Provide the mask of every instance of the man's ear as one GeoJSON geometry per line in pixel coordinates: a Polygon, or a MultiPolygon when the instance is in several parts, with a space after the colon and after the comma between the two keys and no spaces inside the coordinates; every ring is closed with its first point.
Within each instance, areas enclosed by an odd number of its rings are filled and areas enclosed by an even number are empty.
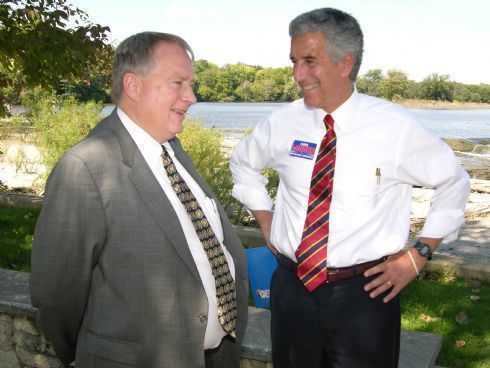
{"type": "Polygon", "coordinates": [[[139,99],[139,95],[141,88],[141,82],[140,78],[136,75],[132,73],[126,73],[123,78],[123,85],[125,94],[127,95],[129,99],[133,101],[137,101],[139,99]]]}
{"type": "Polygon", "coordinates": [[[354,55],[351,53],[349,53],[342,59],[341,64],[341,75],[344,77],[349,77],[351,71],[352,71],[354,64],[354,55]]]}

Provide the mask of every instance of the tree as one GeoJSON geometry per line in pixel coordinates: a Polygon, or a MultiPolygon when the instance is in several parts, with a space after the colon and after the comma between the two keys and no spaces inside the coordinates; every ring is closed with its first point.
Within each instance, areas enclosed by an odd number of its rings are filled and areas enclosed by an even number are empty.
{"type": "Polygon", "coordinates": [[[283,68],[265,68],[257,71],[252,88],[255,100],[262,101],[281,101],[290,100],[299,95],[299,88],[294,86],[292,79],[292,67],[285,67],[283,68]]]}
{"type": "Polygon", "coordinates": [[[109,28],[90,22],[86,13],[70,4],[65,0],[0,0],[0,67],[13,73],[20,72],[26,84],[30,86],[52,86],[62,79],[72,80],[77,77],[82,75],[88,66],[95,64],[97,52],[106,47],[107,35],[109,28]]]}
{"type": "Polygon", "coordinates": [[[195,75],[195,82],[194,91],[199,102],[200,101],[216,101],[215,82],[219,69],[217,65],[209,62],[205,60],[198,60],[194,62],[193,67],[195,75]]]}
{"type": "Polygon", "coordinates": [[[359,92],[367,94],[372,96],[379,97],[380,95],[380,83],[384,78],[383,73],[381,69],[371,69],[361,76],[357,78],[356,86],[359,92]]]}
{"type": "Polygon", "coordinates": [[[73,96],[76,100],[81,102],[94,101],[107,103],[111,101],[110,96],[112,73],[112,62],[115,49],[110,45],[96,52],[96,63],[89,65],[83,74],[71,81],[63,80],[56,86],[56,93],[68,97],[73,96]]]}
{"type": "Polygon", "coordinates": [[[380,91],[382,97],[391,100],[397,100],[406,98],[408,92],[409,80],[407,76],[404,72],[399,70],[392,69],[387,71],[387,77],[383,79],[380,83],[380,91]]]}
{"type": "Polygon", "coordinates": [[[421,90],[421,98],[429,100],[434,100],[453,101],[453,86],[449,79],[449,75],[442,75],[434,73],[422,81],[420,86],[421,90]]]}

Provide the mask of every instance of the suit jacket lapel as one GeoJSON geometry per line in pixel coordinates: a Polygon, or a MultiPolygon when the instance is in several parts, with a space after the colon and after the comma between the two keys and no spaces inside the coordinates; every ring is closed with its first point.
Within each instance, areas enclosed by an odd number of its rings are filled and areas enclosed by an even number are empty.
{"type": "MultiPolygon", "coordinates": [[[[115,109],[109,118],[108,123],[111,129],[119,143],[123,162],[132,169],[128,177],[134,185],[141,199],[144,204],[152,214],[157,224],[160,226],[168,241],[174,248],[196,279],[201,283],[201,279],[181,227],[177,216],[172,206],[139,150],[117,115],[115,109]]],[[[161,240],[163,245],[164,239],[161,240]]]]}

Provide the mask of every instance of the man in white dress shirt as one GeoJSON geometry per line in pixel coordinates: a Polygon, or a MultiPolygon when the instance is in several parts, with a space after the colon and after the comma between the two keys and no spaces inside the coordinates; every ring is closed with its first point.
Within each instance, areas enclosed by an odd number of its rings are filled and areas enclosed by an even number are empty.
{"type": "Polygon", "coordinates": [[[67,367],[76,358],[76,366],[82,368],[143,367],[147,368],[178,367],[239,368],[240,352],[247,319],[248,287],[246,260],[242,246],[216,197],[200,176],[175,135],[182,131],[186,112],[196,100],[193,90],[192,50],[181,37],[165,33],[143,32],[127,38],[116,49],[113,67],[113,100],[118,107],[91,131],[88,137],[67,152],[52,171],[48,180],[42,209],[36,228],[32,256],[31,291],[33,305],[39,308],[38,325],[53,345],[58,356],[67,367]]]}
{"type": "Polygon", "coordinates": [[[469,179],[448,146],[421,126],[417,120],[401,107],[357,92],[354,85],[361,62],[363,49],[363,35],[358,22],[351,16],[336,9],[324,8],[302,14],[292,21],[289,29],[294,77],[305,97],[276,110],[237,146],[230,163],[235,183],[233,193],[255,216],[271,251],[277,255],[279,265],[271,281],[272,339],[273,363],[276,368],[299,367],[398,367],[400,328],[399,293],[423,268],[441,241],[454,241],[464,220],[464,211],[469,191],[469,179]],[[433,188],[434,194],[426,221],[415,246],[407,248],[411,198],[411,189],[414,185],[433,188]],[[261,173],[267,166],[279,172],[280,181],[273,217],[271,200],[265,188],[266,181],[261,173]],[[313,187],[324,182],[322,218],[311,220],[317,202],[313,187]],[[324,181],[316,180],[317,170],[328,170],[324,181]],[[308,245],[308,239],[323,231],[317,243],[308,245]],[[304,268],[312,257],[318,257],[312,268],[304,268]]]}

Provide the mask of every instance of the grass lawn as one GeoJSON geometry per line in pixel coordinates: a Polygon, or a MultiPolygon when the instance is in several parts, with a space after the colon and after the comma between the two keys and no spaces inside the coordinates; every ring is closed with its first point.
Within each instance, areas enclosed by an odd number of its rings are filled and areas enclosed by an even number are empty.
{"type": "Polygon", "coordinates": [[[39,213],[39,209],[31,209],[9,208],[0,206],[0,268],[3,268],[29,272],[30,270],[30,255],[34,229],[37,217],[39,213]]]}
{"type": "Polygon", "coordinates": [[[430,332],[438,334],[443,336],[443,345],[437,361],[437,365],[454,368],[490,368],[490,284],[477,281],[468,281],[448,275],[442,271],[427,271],[424,278],[415,280],[402,292],[402,329],[430,332]]]}
{"type": "MultiPolygon", "coordinates": [[[[443,336],[443,346],[436,364],[446,367],[455,368],[490,368],[490,283],[482,283],[478,281],[468,281],[455,277],[441,270],[426,271],[424,277],[416,280],[409,285],[403,292],[401,300],[402,306],[402,329],[436,333],[443,336]]],[[[20,209],[0,207],[0,267],[28,272],[30,268],[30,252],[35,222],[39,213],[38,209],[20,209]]]]}

